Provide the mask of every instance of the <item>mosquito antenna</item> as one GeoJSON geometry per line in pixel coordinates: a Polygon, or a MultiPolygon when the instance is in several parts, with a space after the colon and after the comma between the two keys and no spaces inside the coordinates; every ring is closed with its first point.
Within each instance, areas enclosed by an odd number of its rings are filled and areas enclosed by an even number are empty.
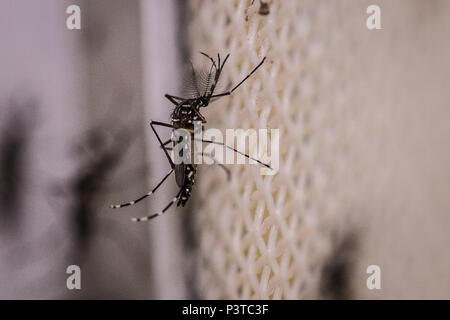
{"type": "MultiPolygon", "coordinates": [[[[224,96],[229,95],[234,91],[251,76],[264,62],[266,58],[265,56],[260,63],[242,80],[234,87],[230,90],[226,92],[210,96],[210,98],[215,98],[224,96]]],[[[226,60],[227,59],[225,59],[224,64],[226,60]]],[[[228,59],[228,56],[227,57],[228,59]]]]}
{"type": "Polygon", "coordinates": [[[224,66],[230,55],[231,54],[227,54],[227,55],[224,60],[222,64],[221,69],[222,70],[224,66]]]}
{"type": "Polygon", "coordinates": [[[203,92],[203,96],[206,96],[207,92],[207,91],[209,87],[211,76],[213,65],[211,65],[207,78],[207,80],[204,93],[203,92]]]}
{"type": "Polygon", "coordinates": [[[218,62],[219,68],[216,73],[215,76],[214,83],[212,84],[209,96],[209,100],[212,97],[214,97],[213,94],[214,91],[218,82],[222,71],[224,66],[230,55],[231,54],[227,54],[222,64],[220,64],[220,56],[218,53],[218,62]]]}
{"type": "Polygon", "coordinates": [[[214,58],[213,60],[210,56],[203,52],[201,52],[199,53],[206,57],[211,61],[213,65],[216,70],[218,69],[214,60],[214,58]]]}

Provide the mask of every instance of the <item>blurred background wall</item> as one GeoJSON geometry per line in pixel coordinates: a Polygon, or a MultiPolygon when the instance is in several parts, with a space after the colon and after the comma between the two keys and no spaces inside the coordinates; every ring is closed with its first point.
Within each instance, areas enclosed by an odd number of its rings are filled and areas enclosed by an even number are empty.
{"type": "Polygon", "coordinates": [[[34,297],[54,297],[68,293],[57,283],[64,278],[65,261],[72,252],[72,222],[69,216],[69,199],[61,191],[76,171],[75,155],[70,150],[76,135],[81,133],[83,118],[78,106],[86,104],[84,68],[78,35],[67,33],[64,14],[65,8],[62,2],[54,1],[35,2],[25,1],[2,1],[0,12],[0,36],[2,43],[0,56],[2,75],[0,80],[1,122],[2,193],[1,222],[0,297],[5,298],[34,297]]]}
{"type": "MultiPolygon", "coordinates": [[[[131,209],[113,212],[108,205],[132,200],[146,193],[156,185],[169,167],[148,125],[150,118],[168,122],[171,109],[163,97],[164,93],[176,91],[181,54],[178,48],[178,18],[181,14],[175,1],[59,1],[48,0],[38,3],[27,1],[3,1],[0,5],[0,36],[4,44],[0,54],[2,70],[0,98],[1,102],[2,194],[0,260],[0,298],[184,298],[188,296],[182,257],[180,216],[168,215],[154,225],[130,223],[131,216],[147,216],[150,210],[160,210],[174,196],[165,196],[175,190],[173,181],[162,187],[155,198],[131,209]],[[73,264],[80,265],[82,273],[82,291],[66,289],[66,267],[73,264]],[[74,4],[81,8],[81,30],[67,30],[66,23],[68,6],[74,4]]],[[[162,129],[161,134],[171,133],[162,129]]]]}
{"type": "MultiPolygon", "coordinates": [[[[56,298],[72,296],[76,298],[143,298],[151,296],[149,270],[148,228],[132,226],[126,212],[112,217],[108,204],[142,193],[147,187],[148,170],[143,132],[145,123],[141,120],[144,112],[142,88],[141,37],[138,1],[44,1],[39,3],[30,1],[2,1],[0,10],[1,38],[4,44],[0,54],[2,67],[1,87],[2,163],[2,182],[2,218],[0,274],[0,297],[5,298],[56,298]],[[66,268],[72,264],[80,265],[82,272],[82,291],[70,291],[65,288],[66,268]],[[81,6],[82,31],[66,29],[66,9],[71,3],[81,6]],[[6,207],[7,202],[15,202],[6,207]]],[[[139,215],[147,214],[145,205],[133,212],[139,215]]]]}

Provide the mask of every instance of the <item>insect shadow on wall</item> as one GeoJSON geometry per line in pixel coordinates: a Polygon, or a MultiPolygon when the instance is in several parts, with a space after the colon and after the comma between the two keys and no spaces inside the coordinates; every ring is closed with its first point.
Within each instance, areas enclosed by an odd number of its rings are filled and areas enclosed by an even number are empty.
{"type": "MultiPolygon", "coordinates": [[[[98,201],[108,190],[107,182],[115,171],[121,164],[126,153],[133,140],[134,130],[125,127],[114,132],[110,132],[101,125],[91,129],[72,147],[72,151],[79,159],[79,166],[72,175],[63,182],[54,183],[51,187],[51,194],[71,200],[68,210],[69,232],[72,236],[70,240],[73,255],[71,259],[82,265],[89,253],[92,242],[98,231],[98,201]]],[[[118,230],[111,230],[112,224],[102,227],[102,232],[115,232],[118,230]]],[[[115,235],[110,239],[116,239],[115,235]]]]}
{"type": "MultiPolygon", "coordinates": [[[[132,140],[133,131],[125,128],[113,133],[108,132],[102,127],[97,127],[89,130],[72,148],[72,152],[81,157],[79,166],[73,175],[66,180],[52,183],[49,187],[49,193],[50,199],[54,197],[62,198],[72,204],[67,208],[62,209],[68,216],[68,225],[57,219],[35,238],[31,241],[27,241],[14,246],[8,254],[9,259],[14,262],[19,270],[41,259],[45,259],[49,251],[54,255],[61,255],[61,261],[55,258],[55,262],[33,286],[40,287],[43,282],[48,286],[60,287],[59,279],[55,280],[54,270],[65,270],[68,261],[81,266],[86,262],[94,237],[98,234],[99,228],[97,219],[98,201],[107,190],[107,180],[121,163],[132,140]]],[[[133,236],[115,229],[113,224],[109,224],[102,226],[102,235],[113,234],[110,238],[114,240],[133,236]]],[[[131,256],[145,256],[145,251],[135,253],[132,248],[122,246],[123,252],[131,256]]],[[[121,247],[121,242],[117,240],[118,247],[121,247]]],[[[66,293],[62,289],[61,294],[66,293]]]]}
{"type": "Polygon", "coordinates": [[[323,267],[320,285],[320,294],[325,299],[351,299],[353,295],[351,282],[351,278],[353,274],[357,250],[358,234],[353,230],[340,237],[335,235],[334,244],[331,252],[323,267]]]}
{"type": "MultiPolygon", "coordinates": [[[[110,205],[111,208],[116,209],[128,206],[134,205],[151,195],[162,185],[171,174],[175,172],[175,179],[177,184],[180,189],[172,200],[160,211],[154,214],[138,218],[132,218],[133,222],[146,221],[152,219],[164,213],[175,203],[179,206],[184,206],[191,196],[191,192],[194,184],[197,165],[190,161],[196,157],[194,145],[195,141],[219,145],[244,156],[267,168],[272,169],[269,165],[221,142],[203,139],[199,140],[194,137],[194,123],[199,121],[203,124],[207,122],[205,118],[201,113],[201,108],[206,108],[211,103],[222,97],[229,96],[237,89],[253,74],[262,66],[266,58],[265,57],[252,69],[250,73],[231,89],[225,92],[217,93],[215,91],[224,67],[230,55],[228,54],[222,62],[219,53],[216,60],[205,53],[200,53],[209,60],[210,66],[208,72],[197,72],[192,65],[190,74],[191,82],[187,84],[186,92],[190,92],[184,97],[180,97],[168,94],[164,95],[175,107],[171,115],[171,123],[166,123],[158,121],[150,121],[150,126],[160,145],[170,165],[171,169],[153,189],[135,200],[122,204],[110,205]],[[180,158],[183,158],[185,151],[189,159],[188,163],[175,164],[168,152],[172,150],[168,145],[172,143],[174,147],[181,141],[175,141],[171,138],[163,142],[155,127],[164,127],[172,129],[172,132],[181,129],[189,134],[191,143],[187,151],[180,150],[180,158]]],[[[212,154],[201,153],[200,156],[212,159],[216,165],[217,164],[226,171],[229,177],[229,170],[215,159],[212,154]]]]}
{"type": "Polygon", "coordinates": [[[20,102],[14,99],[11,99],[4,110],[5,114],[3,117],[4,122],[0,124],[0,202],[1,209],[0,212],[0,225],[5,229],[13,231],[19,227],[23,211],[22,205],[24,201],[23,197],[27,194],[26,190],[27,186],[27,155],[33,132],[36,126],[37,108],[37,103],[34,99],[30,99],[20,102]]]}
{"type": "Polygon", "coordinates": [[[112,134],[109,138],[102,127],[90,130],[80,144],[75,147],[76,153],[81,156],[81,164],[77,171],[69,180],[66,187],[73,201],[73,203],[69,210],[71,229],[73,233],[78,259],[82,262],[89,251],[91,240],[96,231],[96,205],[99,198],[105,191],[106,181],[120,164],[131,142],[132,138],[131,130],[126,128],[112,134]]]}

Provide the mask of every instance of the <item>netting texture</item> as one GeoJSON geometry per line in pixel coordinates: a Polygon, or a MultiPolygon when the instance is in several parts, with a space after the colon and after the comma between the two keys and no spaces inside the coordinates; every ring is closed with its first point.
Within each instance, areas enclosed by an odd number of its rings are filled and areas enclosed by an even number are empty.
{"type": "Polygon", "coordinates": [[[203,50],[214,56],[217,52],[232,54],[224,71],[225,83],[236,84],[266,55],[267,61],[259,71],[229,98],[225,98],[210,107],[207,113],[208,127],[227,128],[280,128],[280,168],[276,175],[261,176],[257,166],[232,165],[232,178],[229,183],[217,168],[203,167],[199,179],[198,192],[200,204],[196,211],[196,225],[198,229],[200,251],[197,271],[201,295],[205,298],[246,299],[290,299],[318,297],[318,282],[323,261],[329,251],[335,216],[339,213],[340,193],[335,182],[343,173],[342,164],[345,160],[345,145],[350,112],[341,98],[346,89],[339,77],[345,77],[345,70],[339,70],[346,63],[334,57],[339,42],[339,12],[331,2],[305,1],[270,1],[268,16],[259,13],[260,2],[242,1],[206,1],[192,0],[191,7],[190,35],[193,61],[199,63],[202,58],[196,51],[203,50]]]}

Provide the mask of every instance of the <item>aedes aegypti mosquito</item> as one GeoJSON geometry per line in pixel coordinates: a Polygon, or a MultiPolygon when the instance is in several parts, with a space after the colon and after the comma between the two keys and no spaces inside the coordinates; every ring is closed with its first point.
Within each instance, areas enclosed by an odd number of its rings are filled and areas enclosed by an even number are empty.
{"type": "MultiPolygon", "coordinates": [[[[197,73],[192,66],[191,75],[191,97],[184,98],[167,94],[165,96],[168,100],[174,104],[175,108],[171,115],[171,124],[157,121],[150,121],[150,125],[160,145],[164,152],[171,167],[170,171],[166,174],[163,178],[151,191],[135,200],[130,202],[110,206],[115,209],[136,204],[155,192],[174,171],[176,183],[180,189],[170,203],[159,212],[151,215],[138,218],[131,218],[135,222],[150,220],[166,212],[176,201],[178,206],[184,206],[191,195],[191,191],[194,184],[197,164],[190,163],[174,164],[169,152],[172,148],[166,146],[171,142],[175,145],[176,141],[169,139],[163,143],[154,126],[159,126],[171,128],[172,130],[181,129],[188,131],[191,135],[191,141],[194,142],[194,121],[200,121],[206,124],[206,120],[200,112],[200,108],[207,107],[212,100],[222,97],[230,95],[250,77],[265,61],[265,56],[260,62],[248,75],[230,90],[222,93],[214,93],[224,66],[229,57],[229,53],[222,62],[219,53],[216,61],[205,53],[199,52],[212,62],[208,72],[204,73],[197,73]]],[[[202,139],[202,142],[221,145],[254,161],[270,169],[270,166],[224,143],[215,141],[202,139]]],[[[230,173],[226,167],[219,163],[210,155],[201,153],[201,155],[210,158],[224,169],[229,177],[230,173]]],[[[190,150],[194,150],[193,145],[190,150]]]]}

